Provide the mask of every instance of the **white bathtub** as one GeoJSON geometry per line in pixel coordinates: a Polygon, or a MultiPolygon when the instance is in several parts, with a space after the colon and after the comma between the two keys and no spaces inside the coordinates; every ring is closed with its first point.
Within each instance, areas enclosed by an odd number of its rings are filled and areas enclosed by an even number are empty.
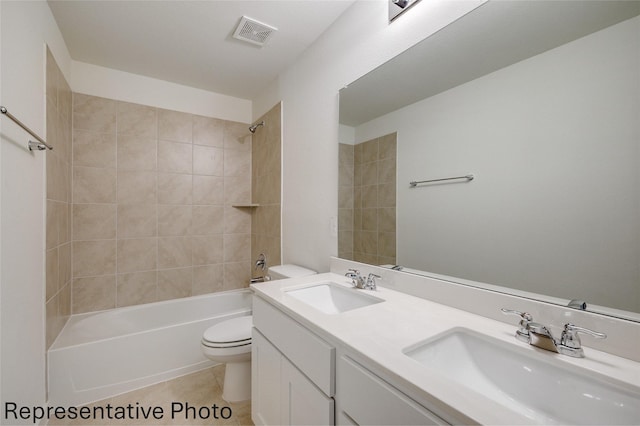
{"type": "Polygon", "coordinates": [[[133,390],[215,365],[201,354],[200,343],[204,331],[210,326],[227,319],[251,314],[251,290],[243,289],[116,309],[103,312],[73,315],[48,351],[48,371],[49,405],[81,405],[133,390]]]}

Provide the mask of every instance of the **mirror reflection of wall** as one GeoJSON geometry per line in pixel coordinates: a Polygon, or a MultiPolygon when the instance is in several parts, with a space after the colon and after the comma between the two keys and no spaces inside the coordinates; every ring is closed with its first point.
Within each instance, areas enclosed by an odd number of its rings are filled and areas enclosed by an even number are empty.
{"type": "Polygon", "coordinates": [[[338,230],[339,256],[346,259],[377,265],[386,264],[395,265],[396,261],[396,134],[392,133],[353,145],[341,143],[339,149],[339,183],[340,191],[338,230]]]}
{"type": "MultiPolygon", "coordinates": [[[[427,98],[365,122],[353,124],[353,138],[357,143],[397,131],[397,263],[410,268],[453,277],[453,281],[472,281],[502,286],[505,291],[533,293],[554,304],[578,297],[610,314],[610,308],[640,313],[640,119],[640,18],[636,16],[479,77],[433,94],[427,98]],[[409,181],[472,174],[476,176],[473,182],[409,187],[409,181]]],[[[452,50],[445,57],[433,56],[429,61],[439,64],[456,55],[452,50]]],[[[476,64],[456,60],[456,67],[472,67],[476,64]]],[[[363,87],[367,76],[349,86],[363,87]]],[[[525,36],[519,43],[527,44],[531,36],[525,36]]],[[[404,66],[411,60],[402,58],[404,66]]]]}

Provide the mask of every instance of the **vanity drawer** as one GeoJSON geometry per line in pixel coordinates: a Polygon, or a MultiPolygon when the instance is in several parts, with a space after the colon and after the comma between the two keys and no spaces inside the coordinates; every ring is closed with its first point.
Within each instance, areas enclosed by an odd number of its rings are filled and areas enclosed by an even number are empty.
{"type": "Polygon", "coordinates": [[[359,364],[347,357],[340,357],[338,369],[340,412],[338,416],[340,424],[393,425],[449,425],[445,421],[417,403],[401,392],[359,364]]]}
{"type": "Polygon", "coordinates": [[[255,327],[286,357],[320,389],[328,396],[333,396],[335,392],[335,348],[306,328],[284,313],[255,295],[253,301],[253,322],[255,327]]]}

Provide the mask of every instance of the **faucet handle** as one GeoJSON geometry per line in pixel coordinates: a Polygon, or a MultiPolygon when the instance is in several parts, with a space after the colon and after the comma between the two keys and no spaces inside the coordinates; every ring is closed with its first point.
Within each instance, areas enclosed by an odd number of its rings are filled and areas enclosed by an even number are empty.
{"type": "Polygon", "coordinates": [[[598,332],[569,323],[566,323],[564,327],[558,347],[558,352],[574,357],[584,357],[584,353],[578,333],[582,333],[589,334],[597,338],[606,338],[606,334],[598,332]]]}
{"type": "Polygon", "coordinates": [[[366,283],[365,288],[373,290],[376,290],[377,287],[375,279],[378,278],[378,279],[382,279],[382,277],[374,273],[369,273],[367,279],[366,283]]]}
{"type": "Polygon", "coordinates": [[[352,281],[352,285],[357,288],[364,288],[365,282],[364,278],[360,275],[360,271],[355,269],[348,269],[347,273],[344,273],[346,277],[351,279],[352,281]]]}
{"type": "Polygon", "coordinates": [[[255,267],[254,270],[257,270],[259,267],[263,272],[266,268],[266,257],[264,253],[260,253],[255,263],[255,267]]]}
{"type": "Polygon", "coordinates": [[[518,316],[522,319],[519,323],[520,328],[516,331],[515,336],[518,340],[528,343],[530,340],[529,325],[533,320],[532,315],[526,312],[522,312],[503,308],[500,310],[506,315],[514,315],[518,316]]]}
{"type": "Polygon", "coordinates": [[[581,347],[581,342],[578,333],[582,333],[591,335],[597,338],[607,338],[606,334],[598,332],[582,327],[577,326],[571,323],[567,323],[564,327],[561,337],[561,344],[568,347],[572,348],[577,349],[581,347]]]}
{"type": "Polygon", "coordinates": [[[357,277],[361,275],[360,274],[359,270],[353,269],[348,269],[347,273],[345,273],[345,276],[349,278],[357,277]]]}

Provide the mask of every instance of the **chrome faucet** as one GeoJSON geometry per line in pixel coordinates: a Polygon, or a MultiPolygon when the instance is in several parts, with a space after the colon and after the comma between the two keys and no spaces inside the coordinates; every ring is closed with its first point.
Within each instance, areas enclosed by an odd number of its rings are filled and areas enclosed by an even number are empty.
{"type": "Polygon", "coordinates": [[[383,279],[378,275],[373,273],[369,273],[365,285],[365,289],[373,290],[377,290],[376,278],[379,279],[383,279]]]}
{"type": "Polygon", "coordinates": [[[267,262],[265,253],[260,253],[255,263],[254,271],[257,271],[259,268],[262,272],[262,275],[250,278],[250,284],[259,283],[265,282],[270,280],[270,277],[264,273],[264,272],[267,267],[267,262]]]}
{"type": "Polygon", "coordinates": [[[380,276],[373,273],[370,273],[366,279],[361,275],[360,276],[360,271],[353,269],[349,269],[345,276],[351,279],[353,287],[360,289],[364,289],[375,290],[377,289],[375,278],[381,279],[380,276]]]}
{"type": "Polygon", "coordinates": [[[563,331],[559,339],[554,338],[549,328],[537,322],[533,322],[533,317],[528,313],[504,309],[500,309],[504,314],[520,316],[521,320],[519,324],[520,328],[516,332],[515,337],[519,340],[549,351],[558,353],[574,357],[585,357],[584,353],[578,333],[582,333],[589,334],[597,338],[606,338],[605,334],[601,333],[569,323],[565,324],[563,331]]]}
{"type": "Polygon", "coordinates": [[[559,352],[557,342],[554,338],[550,330],[545,326],[539,323],[534,322],[530,322],[529,325],[530,340],[529,343],[534,346],[547,350],[554,352],[559,352]]]}
{"type": "Polygon", "coordinates": [[[347,273],[345,275],[346,277],[351,279],[352,281],[352,285],[357,288],[364,288],[365,282],[365,278],[360,275],[360,271],[359,271],[355,269],[349,269],[347,273]]]}
{"type": "Polygon", "coordinates": [[[267,265],[266,262],[266,255],[263,253],[261,253],[256,260],[254,270],[258,270],[259,267],[263,272],[265,270],[267,265]]]}

